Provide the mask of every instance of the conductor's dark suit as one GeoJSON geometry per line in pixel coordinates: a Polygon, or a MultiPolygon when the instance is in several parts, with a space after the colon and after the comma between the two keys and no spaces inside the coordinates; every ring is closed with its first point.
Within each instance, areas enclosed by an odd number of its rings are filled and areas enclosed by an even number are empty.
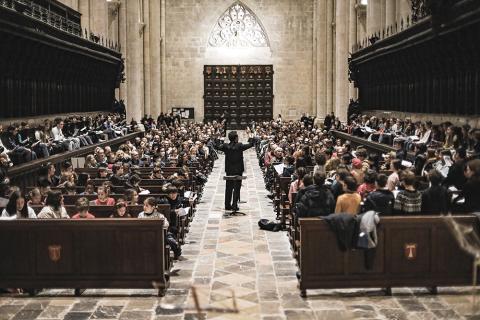
{"type": "MultiPolygon", "coordinates": [[[[227,144],[217,141],[216,148],[221,151],[225,153],[225,171],[227,176],[239,175],[240,176],[243,174],[244,170],[243,151],[251,148],[254,144],[254,139],[249,139],[249,143],[245,144],[239,143],[235,143],[231,142],[227,144]]],[[[241,180],[226,180],[225,203],[225,209],[238,208],[237,203],[240,196],[241,180]],[[232,201],[232,190],[233,192],[233,204],[232,201]]]]}

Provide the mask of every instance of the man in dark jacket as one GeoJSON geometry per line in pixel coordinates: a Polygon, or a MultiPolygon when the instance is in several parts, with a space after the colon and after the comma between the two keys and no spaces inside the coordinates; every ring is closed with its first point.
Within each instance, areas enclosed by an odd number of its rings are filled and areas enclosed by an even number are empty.
{"type": "Polygon", "coordinates": [[[443,181],[443,185],[448,188],[452,185],[459,190],[462,190],[467,180],[464,174],[466,163],[466,150],[462,148],[461,149],[457,149],[454,158],[454,162],[449,169],[446,179],[443,181]]]}
{"type": "MultiPolygon", "coordinates": [[[[236,131],[232,131],[227,135],[231,143],[228,144],[217,141],[215,148],[225,153],[225,171],[227,176],[242,176],[244,171],[243,152],[244,151],[250,148],[254,145],[254,138],[249,138],[249,143],[243,144],[238,142],[238,135],[236,131]]],[[[238,200],[240,196],[241,180],[226,180],[225,203],[225,210],[231,210],[238,211],[238,200]],[[232,191],[233,193],[233,203],[232,200],[232,191]]]]}
{"type": "Polygon", "coordinates": [[[305,188],[302,195],[298,197],[298,201],[296,204],[296,213],[297,217],[305,217],[326,216],[334,212],[335,206],[335,202],[332,192],[324,185],[325,179],[325,175],[317,172],[313,178],[314,184],[305,188]]]}
{"type": "Polygon", "coordinates": [[[387,183],[388,177],[384,174],[378,174],[376,180],[376,190],[368,194],[364,203],[364,207],[365,211],[373,210],[377,212],[381,215],[392,215],[393,211],[394,200],[395,200],[393,193],[387,188],[387,183]]]}
{"type": "Polygon", "coordinates": [[[422,207],[421,214],[438,214],[447,213],[449,208],[450,198],[446,188],[441,185],[442,179],[442,174],[437,170],[433,169],[429,172],[428,176],[431,186],[422,193],[422,207]]]}

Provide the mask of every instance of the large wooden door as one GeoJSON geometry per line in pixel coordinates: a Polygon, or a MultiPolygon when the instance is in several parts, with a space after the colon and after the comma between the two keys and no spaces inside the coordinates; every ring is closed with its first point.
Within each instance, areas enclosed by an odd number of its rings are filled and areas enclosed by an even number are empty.
{"type": "Polygon", "coordinates": [[[206,65],[204,68],[204,121],[218,120],[225,113],[228,129],[244,129],[251,121],[258,121],[271,120],[273,116],[273,65],[206,65]]]}

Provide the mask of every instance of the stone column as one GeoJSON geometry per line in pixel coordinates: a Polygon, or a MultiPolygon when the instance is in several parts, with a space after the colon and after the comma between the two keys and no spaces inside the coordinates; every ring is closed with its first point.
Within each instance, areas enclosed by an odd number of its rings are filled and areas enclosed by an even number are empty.
{"type": "Polygon", "coordinates": [[[382,1],[384,0],[369,0],[367,6],[367,35],[368,39],[370,37],[375,33],[380,31],[382,27],[381,23],[382,21],[382,17],[381,13],[382,9],[382,1]]]}
{"type": "Polygon", "coordinates": [[[120,2],[108,2],[108,10],[107,27],[108,39],[112,41],[114,43],[118,43],[119,39],[119,18],[120,2]]]}
{"type": "MultiPolygon", "coordinates": [[[[349,0],[349,37],[348,41],[349,53],[353,53],[354,47],[358,41],[357,36],[357,26],[358,24],[357,19],[356,4],[356,0],[349,0]]],[[[357,90],[352,83],[349,82],[349,99],[357,100],[357,90]]],[[[347,69],[348,71],[348,64],[347,69]]]]}
{"type": "Polygon", "coordinates": [[[334,39],[335,31],[335,19],[334,4],[334,0],[327,0],[326,7],[327,24],[326,27],[326,86],[326,112],[331,113],[334,109],[334,71],[335,73],[334,63],[335,37],[334,39]]]}
{"type": "Polygon", "coordinates": [[[91,31],[90,16],[90,0],[78,0],[78,10],[81,14],[81,19],[82,33],[84,37],[85,30],[86,28],[89,33],[91,31]]]}
{"type": "Polygon", "coordinates": [[[364,40],[367,36],[366,19],[366,6],[361,5],[357,4],[356,6],[357,20],[357,35],[358,42],[360,42],[364,40]]]}
{"type": "Polygon", "coordinates": [[[348,76],[348,53],[349,49],[348,45],[349,35],[349,25],[350,1],[336,1],[335,19],[336,23],[335,36],[335,42],[336,46],[335,51],[335,114],[339,117],[341,121],[346,121],[347,113],[349,89],[348,76]]]}
{"type": "MultiPolygon", "coordinates": [[[[127,78],[127,61],[126,59],[128,51],[127,44],[127,9],[126,0],[122,0],[119,8],[118,17],[119,22],[118,23],[118,37],[119,45],[121,50],[122,58],[125,59],[125,78],[127,78]]],[[[120,84],[118,95],[119,99],[124,100],[126,106],[128,106],[127,85],[127,79],[125,82],[120,84]]]]}
{"type": "Polygon", "coordinates": [[[149,30],[149,40],[150,62],[150,111],[153,117],[158,117],[161,111],[161,97],[162,92],[161,87],[161,20],[161,3],[157,0],[149,0],[149,30]]]}
{"type": "Polygon", "coordinates": [[[327,41],[329,37],[331,41],[331,36],[328,37],[329,32],[331,35],[331,22],[329,26],[327,19],[327,9],[329,0],[317,0],[315,9],[316,13],[316,27],[314,31],[315,37],[315,46],[316,74],[314,95],[316,96],[316,114],[317,118],[322,119],[324,118],[327,112],[327,82],[332,78],[327,75],[327,41]]]}
{"type": "Polygon", "coordinates": [[[150,0],[138,0],[143,2],[144,7],[143,10],[143,17],[145,25],[143,37],[144,51],[143,59],[144,63],[143,71],[144,73],[144,100],[145,98],[144,113],[147,115],[151,115],[151,106],[150,102],[151,98],[150,96],[151,86],[150,70],[152,65],[150,53],[150,28],[151,30],[150,21],[150,16],[149,12],[150,8],[150,0]]]}
{"type": "Polygon", "coordinates": [[[161,101],[162,101],[160,110],[164,113],[168,111],[167,105],[166,88],[166,46],[165,42],[166,36],[166,0],[161,0],[161,19],[160,17],[161,23],[161,61],[160,65],[161,71],[161,101]]]}
{"type": "Polygon", "coordinates": [[[403,19],[405,24],[406,20],[406,17],[411,14],[411,4],[410,0],[396,0],[396,21],[398,25],[399,31],[400,29],[400,23],[403,17],[403,19]]]}
{"type": "Polygon", "coordinates": [[[99,1],[95,0],[90,2],[90,23],[91,31],[101,38],[103,38],[104,44],[108,34],[108,26],[107,28],[108,20],[108,5],[106,1],[99,1]]]}
{"type": "Polygon", "coordinates": [[[143,29],[139,22],[141,6],[141,2],[136,0],[125,0],[126,22],[126,53],[125,57],[126,63],[126,71],[128,104],[126,104],[127,112],[127,121],[129,121],[133,118],[138,121],[144,114],[145,99],[144,98],[144,66],[143,29]]]}
{"type": "Polygon", "coordinates": [[[387,28],[395,24],[396,16],[396,0],[385,0],[385,27],[387,27],[387,28]]]}

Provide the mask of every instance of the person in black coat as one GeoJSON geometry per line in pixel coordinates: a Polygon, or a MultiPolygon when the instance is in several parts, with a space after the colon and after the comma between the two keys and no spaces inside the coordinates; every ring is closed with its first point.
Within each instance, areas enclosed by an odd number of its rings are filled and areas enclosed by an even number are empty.
{"type": "Polygon", "coordinates": [[[463,189],[467,179],[464,174],[466,163],[466,150],[462,148],[456,150],[454,157],[454,162],[449,169],[446,179],[443,181],[443,185],[448,188],[452,185],[459,190],[463,189]]]}
{"type": "Polygon", "coordinates": [[[422,194],[422,205],[421,214],[438,214],[447,213],[448,211],[450,201],[450,197],[446,188],[441,185],[443,179],[441,174],[437,169],[432,169],[428,174],[428,178],[430,182],[430,187],[425,190],[422,194]]]}
{"type": "Polygon", "coordinates": [[[393,193],[386,187],[388,178],[385,174],[378,174],[376,178],[376,190],[368,194],[364,203],[364,211],[368,211],[373,210],[377,212],[381,215],[393,215],[393,207],[395,198],[393,193]]]}
{"type": "Polygon", "coordinates": [[[334,212],[335,208],[335,200],[333,195],[329,188],[324,185],[325,179],[325,174],[316,172],[313,177],[314,184],[305,187],[302,191],[297,194],[295,209],[296,216],[297,218],[304,217],[326,216],[334,212]]]}
{"type": "Polygon", "coordinates": [[[469,161],[466,166],[465,173],[467,180],[465,184],[463,189],[459,195],[457,199],[465,198],[465,201],[461,209],[464,212],[480,212],[480,199],[479,195],[480,185],[480,159],[475,159],[469,161]]]}
{"type": "MultiPolygon", "coordinates": [[[[230,142],[228,144],[217,141],[215,148],[225,153],[225,171],[227,176],[240,176],[244,173],[243,151],[244,151],[250,148],[254,145],[254,138],[250,138],[247,144],[238,143],[238,135],[236,131],[231,131],[228,135],[230,142]]],[[[240,196],[241,180],[226,180],[225,201],[225,210],[238,210],[238,200],[240,196]],[[232,200],[232,191],[233,193],[233,203],[232,200]]]]}

